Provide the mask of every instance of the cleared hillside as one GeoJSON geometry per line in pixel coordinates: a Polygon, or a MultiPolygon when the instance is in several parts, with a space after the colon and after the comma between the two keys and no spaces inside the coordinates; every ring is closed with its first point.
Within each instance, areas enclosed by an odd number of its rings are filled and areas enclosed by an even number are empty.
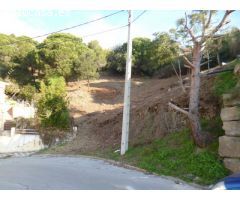
{"type": "MultiPolygon", "coordinates": [[[[122,111],[123,102],[124,78],[106,77],[91,82],[89,89],[86,81],[72,82],[68,83],[68,95],[70,102],[70,113],[75,125],[78,125],[78,136],[72,141],[67,144],[52,148],[48,151],[56,153],[77,154],[82,153],[93,154],[97,151],[115,150],[119,148],[121,139],[122,111]]],[[[175,76],[167,79],[151,79],[135,78],[132,80],[131,101],[131,111],[130,134],[129,138],[130,146],[136,146],[142,144],[146,144],[156,139],[161,138],[167,134],[181,129],[187,127],[188,123],[185,116],[170,109],[166,104],[171,100],[184,107],[188,104],[188,96],[184,94],[175,76]]],[[[202,116],[209,119],[213,118],[219,114],[219,101],[212,94],[212,90],[213,78],[202,78],[201,95],[201,102],[200,109],[202,116]]],[[[185,84],[188,85],[188,80],[185,84]]]]}

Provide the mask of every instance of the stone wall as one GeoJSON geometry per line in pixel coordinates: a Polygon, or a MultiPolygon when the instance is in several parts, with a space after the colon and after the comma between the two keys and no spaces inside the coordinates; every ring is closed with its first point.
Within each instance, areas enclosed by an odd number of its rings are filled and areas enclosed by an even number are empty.
{"type": "MultiPolygon", "coordinates": [[[[219,155],[224,158],[224,164],[226,168],[235,173],[236,172],[240,172],[240,82],[239,82],[234,91],[234,93],[224,94],[223,97],[223,102],[224,106],[221,111],[221,118],[223,122],[223,128],[225,131],[225,135],[219,138],[219,155]]],[[[239,66],[236,66],[234,73],[239,76],[239,66]]]]}

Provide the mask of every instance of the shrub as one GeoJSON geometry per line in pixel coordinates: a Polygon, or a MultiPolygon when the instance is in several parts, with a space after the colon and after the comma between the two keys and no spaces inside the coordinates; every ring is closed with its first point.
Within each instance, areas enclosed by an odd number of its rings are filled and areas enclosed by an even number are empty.
{"type": "Polygon", "coordinates": [[[66,85],[65,81],[63,77],[53,77],[48,79],[44,82],[42,81],[40,85],[40,92],[37,103],[37,112],[42,126],[45,127],[66,128],[70,127],[69,126],[69,113],[67,108],[68,104],[67,98],[66,97],[66,93],[65,89],[66,85]]]}
{"type": "Polygon", "coordinates": [[[14,97],[21,100],[25,100],[31,102],[33,100],[34,100],[35,95],[37,91],[35,87],[29,84],[24,86],[20,86],[16,84],[10,84],[12,85],[7,85],[5,91],[5,93],[9,96],[14,97]]]}
{"type": "Polygon", "coordinates": [[[5,89],[6,96],[7,95],[12,96],[18,94],[20,92],[20,88],[19,87],[17,84],[9,84],[11,85],[7,85],[5,89]]]}
{"type": "Polygon", "coordinates": [[[19,95],[20,99],[26,100],[30,102],[33,100],[36,93],[36,88],[33,86],[29,84],[24,86],[23,85],[22,89],[20,89],[19,95]]]}
{"type": "Polygon", "coordinates": [[[217,96],[221,96],[222,94],[231,92],[231,91],[236,85],[238,80],[237,76],[234,75],[233,72],[224,72],[220,74],[219,74],[216,79],[214,85],[214,92],[217,96]]]}

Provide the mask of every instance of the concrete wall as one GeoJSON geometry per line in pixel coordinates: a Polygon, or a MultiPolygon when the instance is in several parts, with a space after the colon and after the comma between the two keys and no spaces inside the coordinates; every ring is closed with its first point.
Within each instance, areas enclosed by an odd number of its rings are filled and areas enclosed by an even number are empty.
{"type": "Polygon", "coordinates": [[[0,153],[4,153],[23,152],[29,152],[38,151],[44,148],[44,146],[41,139],[39,135],[28,135],[16,134],[14,135],[4,136],[0,136],[0,153]]]}

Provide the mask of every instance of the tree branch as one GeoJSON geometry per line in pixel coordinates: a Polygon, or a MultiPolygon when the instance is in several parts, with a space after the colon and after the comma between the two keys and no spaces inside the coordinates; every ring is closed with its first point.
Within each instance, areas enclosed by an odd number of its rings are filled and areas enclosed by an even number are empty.
{"type": "Polygon", "coordinates": [[[205,20],[206,22],[205,17],[203,17],[202,22],[202,31],[201,38],[203,38],[205,34],[206,29],[205,22],[205,20]]]}
{"type": "Polygon", "coordinates": [[[200,64],[200,66],[202,66],[209,62],[213,61],[211,60],[207,61],[206,61],[200,64]]]}
{"type": "Polygon", "coordinates": [[[181,108],[170,102],[167,104],[172,108],[188,116],[189,114],[189,112],[181,108]]]}
{"type": "Polygon", "coordinates": [[[233,10],[226,10],[226,11],[222,19],[216,27],[206,36],[203,38],[206,39],[212,37],[215,33],[219,31],[220,28],[224,26],[224,25],[228,23],[229,22],[226,22],[227,17],[233,12],[235,11],[233,10]]]}
{"type": "Polygon", "coordinates": [[[209,27],[211,20],[213,12],[214,11],[210,10],[208,19],[206,24],[204,24],[205,29],[209,28],[209,27]]]}
{"type": "Polygon", "coordinates": [[[184,61],[188,64],[186,65],[189,66],[191,68],[195,68],[195,67],[192,62],[190,62],[188,58],[184,55],[183,56],[184,61]]]}
{"type": "Polygon", "coordinates": [[[180,76],[176,70],[174,65],[175,64],[171,63],[172,66],[176,75],[179,80],[180,80],[180,76]]]}
{"type": "Polygon", "coordinates": [[[188,33],[191,37],[193,42],[196,43],[197,41],[197,40],[194,35],[192,31],[188,26],[187,15],[185,11],[185,26],[184,26],[188,33]]]}
{"type": "Polygon", "coordinates": [[[185,68],[192,69],[192,67],[188,65],[183,64],[185,65],[184,66],[185,68]]]}

